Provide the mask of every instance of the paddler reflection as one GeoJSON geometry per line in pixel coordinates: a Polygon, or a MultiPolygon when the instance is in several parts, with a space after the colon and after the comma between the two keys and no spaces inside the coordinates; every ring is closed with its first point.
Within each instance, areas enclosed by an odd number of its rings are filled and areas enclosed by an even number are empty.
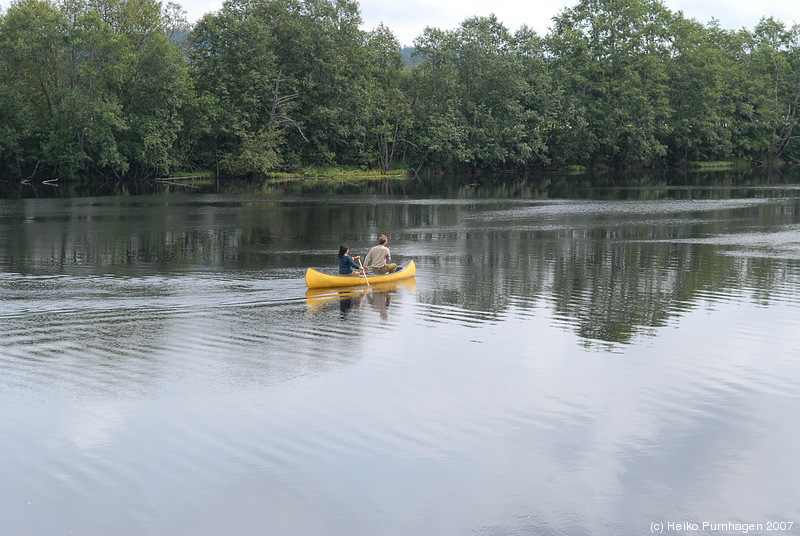
{"type": "Polygon", "coordinates": [[[388,318],[388,312],[391,301],[391,292],[388,291],[384,292],[373,292],[368,298],[373,309],[379,312],[380,316],[384,320],[388,318]]]}
{"type": "Polygon", "coordinates": [[[339,291],[339,296],[340,316],[342,320],[347,320],[354,301],[356,300],[360,309],[366,296],[366,292],[362,292],[359,298],[353,298],[353,292],[343,292],[339,291]]]}

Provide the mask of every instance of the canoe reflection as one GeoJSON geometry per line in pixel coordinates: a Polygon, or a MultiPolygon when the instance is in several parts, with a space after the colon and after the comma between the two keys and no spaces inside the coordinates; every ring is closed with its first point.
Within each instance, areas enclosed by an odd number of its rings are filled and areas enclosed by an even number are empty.
{"type": "Polygon", "coordinates": [[[415,278],[355,289],[348,288],[336,289],[308,289],[306,293],[307,311],[311,314],[319,312],[338,303],[342,318],[346,319],[353,308],[361,309],[365,304],[378,311],[382,318],[388,318],[388,312],[391,302],[391,297],[399,291],[413,292],[416,284],[415,278]]]}

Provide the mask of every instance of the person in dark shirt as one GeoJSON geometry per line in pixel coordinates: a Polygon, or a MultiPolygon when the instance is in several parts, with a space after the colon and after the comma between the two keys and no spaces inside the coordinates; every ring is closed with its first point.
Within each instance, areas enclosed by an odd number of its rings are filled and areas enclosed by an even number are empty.
{"type": "Polygon", "coordinates": [[[355,263],[354,259],[359,259],[360,256],[351,257],[349,254],[349,247],[346,245],[341,245],[338,253],[339,259],[339,275],[360,275],[361,268],[355,263]]]}

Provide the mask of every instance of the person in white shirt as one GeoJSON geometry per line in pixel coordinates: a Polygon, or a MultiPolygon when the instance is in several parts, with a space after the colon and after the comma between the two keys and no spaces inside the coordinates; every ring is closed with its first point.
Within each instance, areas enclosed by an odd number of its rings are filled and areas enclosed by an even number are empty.
{"type": "Polygon", "coordinates": [[[371,267],[373,273],[378,274],[394,273],[397,269],[397,263],[391,263],[391,256],[389,248],[385,246],[388,242],[388,238],[382,234],[378,240],[378,245],[374,246],[368,253],[364,262],[366,267],[371,267]]]}

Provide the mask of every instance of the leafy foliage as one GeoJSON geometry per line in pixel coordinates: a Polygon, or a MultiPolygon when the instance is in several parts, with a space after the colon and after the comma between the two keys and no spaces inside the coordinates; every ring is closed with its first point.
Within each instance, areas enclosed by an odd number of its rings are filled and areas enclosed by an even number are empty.
{"type": "Polygon", "coordinates": [[[161,13],[161,4],[150,0],[86,3],[71,1],[56,4],[41,0],[22,0],[11,6],[0,22],[0,95],[9,102],[8,123],[17,127],[3,136],[4,151],[0,159],[0,165],[24,178],[46,173],[67,177],[90,173],[119,177],[164,173],[180,164],[181,156],[174,147],[182,127],[181,108],[193,98],[188,68],[179,51],[164,34],[166,17],[161,13]]]}
{"type": "Polygon", "coordinates": [[[119,180],[152,176],[197,167],[230,174],[262,176],[274,169],[308,165],[455,170],[503,169],[569,165],[654,166],[724,159],[793,160],[800,158],[797,109],[800,102],[800,28],[765,17],[751,30],[724,31],[715,21],[706,26],[667,9],[660,0],[581,0],[559,13],[549,34],[541,37],[525,25],[513,33],[494,16],[466,18],[456,29],[427,28],[416,40],[413,52],[402,48],[387,26],[362,31],[358,3],[350,0],[231,0],[190,27],[178,5],[149,0],[15,0],[0,17],[0,173],[23,180],[92,175],[119,180]]]}

